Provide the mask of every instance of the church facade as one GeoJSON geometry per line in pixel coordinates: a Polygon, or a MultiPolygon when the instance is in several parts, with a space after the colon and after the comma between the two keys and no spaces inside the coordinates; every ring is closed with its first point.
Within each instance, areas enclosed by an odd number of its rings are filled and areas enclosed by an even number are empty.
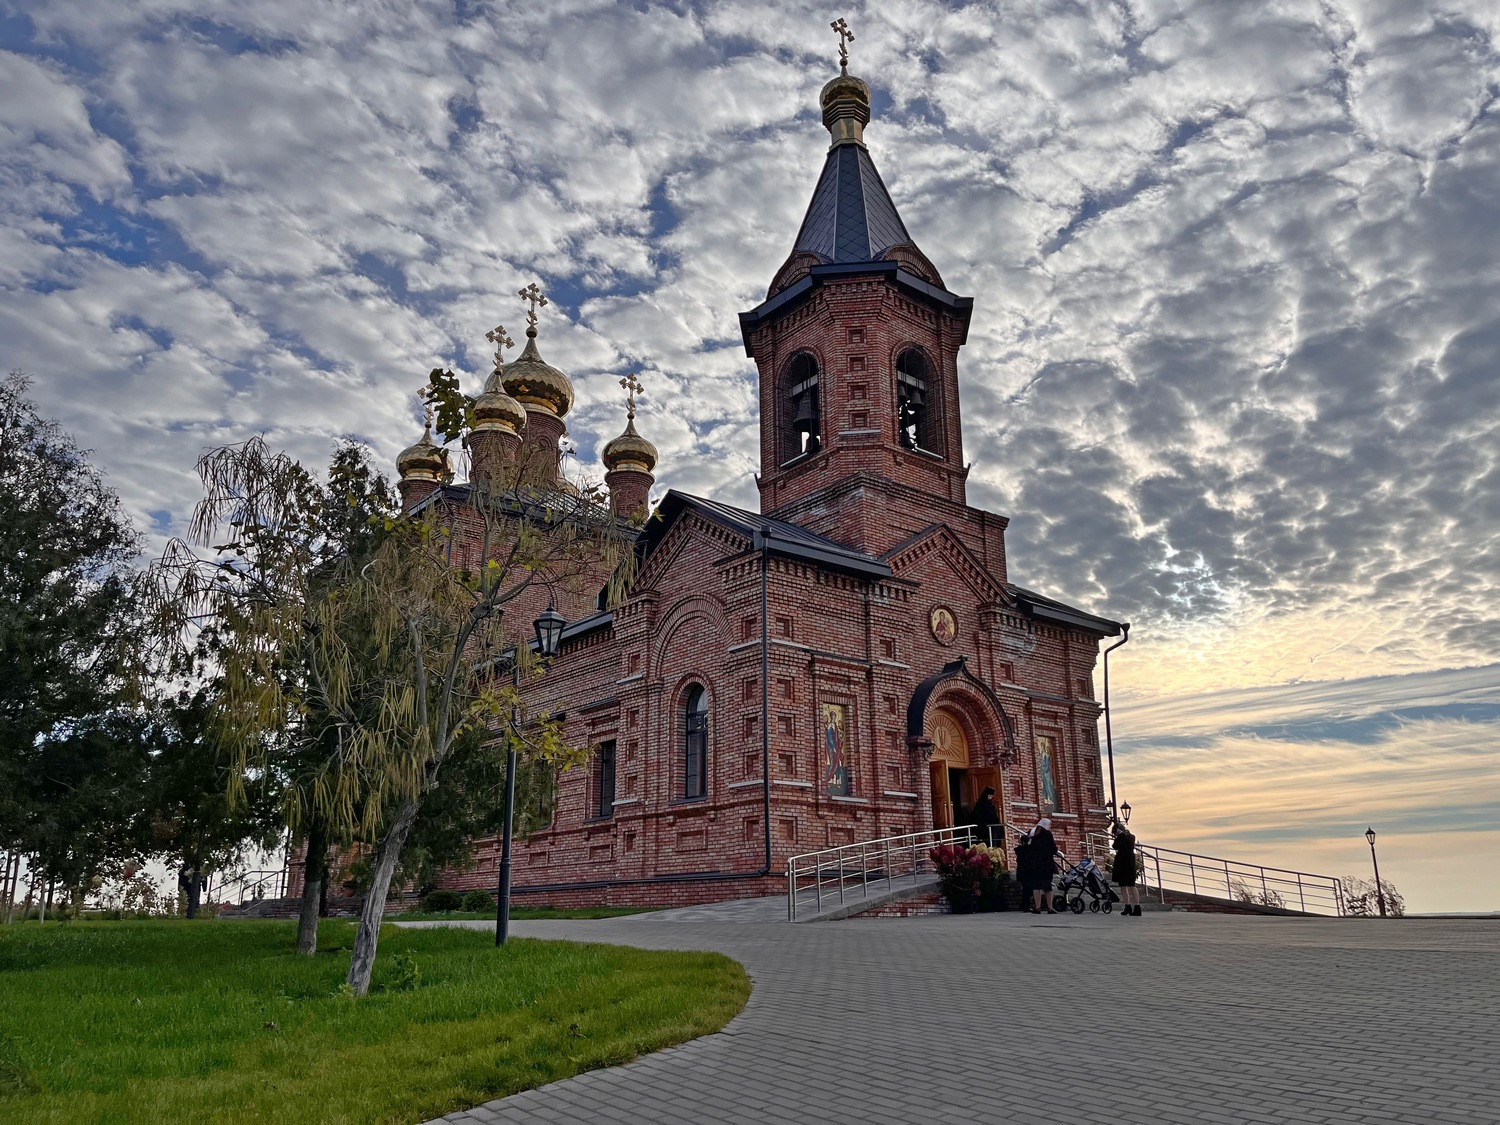
{"type": "MultiPolygon", "coordinates": [[[[995,787],[1010,837],[1050,814],[1060,845],[1076,856],[1084,834],[1108,828],[1093,677],[1101,639],[1120,635],[1122,625],[1014,584],[1004,547],[1007,518],[967,504],[958,358],[969,328],[973,299],[954,295],[906,230],[864,143],[871,93],[862,80],[842,72],[822,92],[823,120],[834,139],[792,250],[761,304],[739,316],[745,346],[759,373],[761,430],[760,513],[671,490],[643,521],[658,454],[633,423],[602,452],[613,507],[637,521],[636,574],[627,593],[606,609],[592,595],[558,595],[568,626],[548,673],[525,686],[527,712],[561,715],[570,744],[591,747],[588,765],[563,771],[516,839],[512,891],[520,904],[686,903],[781,892],[788,857],[822,848],[960,823],[984,786],[995,787]]],[[[534,309],[525,351],[496,369],[475,405],[471,477],[531,453],[542,487],[567,487],[556,472],[573,387],[538,351],[534,309]]],[[[406,508],[464,505],[467,486],[450,484],[442,452],[426,436],[398,459],[406,508]]],[[[499,841],[479,840],[473,868],[446,872],[441,886],[494,888],[499,841]]]]}

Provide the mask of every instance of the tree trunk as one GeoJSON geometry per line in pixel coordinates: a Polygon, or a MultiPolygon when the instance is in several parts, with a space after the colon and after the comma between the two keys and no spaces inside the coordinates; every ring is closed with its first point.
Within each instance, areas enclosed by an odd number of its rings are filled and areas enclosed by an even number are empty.
{"type": "Polygon", "coordinates": [[[3,895],[3,903],[0,903],[0,910],[4,911],[3,923],[7,924],[11,923],[13,894],[12,885],[13,866],[18,862],[18,855],[14,856],[11,852],[6,851],[3,876],[0,876],[0,895],[3,895]]]}
{"type": "Polygon", "coordinates": [[[47,914],[51,906],[53,890],[52,880],[49,877],[45,886],[44,898],[42,899],[39,918],[39,922],[45,923],[47,914]]]}
{"type": "Polygon", "coordinates": [[[327,872],[327,833],[321,818],[314,817],[307,834],[304,867],[304,885],[300,908],[296,949],[299,954],[311,956],[316,953],[318,924],[322,894],[327,872]]]}
{"type": "Polygon", "coordinates": [[[409,798],[401,804],[390,830],[381,842],[368,893],[363,905],[347,979],[356,996],[365,996],[368,991],[376,957],[379,933],[387,896],[397,863],[419,809],[419,800],[409,798]]]}
{"type": "Polygon", "coordinates": [[[188,871],[185,889],[186,901],[186,919],[196,919],[201,899],[202,885],[202,873],[199,867],[193,866],[188,871]]]}

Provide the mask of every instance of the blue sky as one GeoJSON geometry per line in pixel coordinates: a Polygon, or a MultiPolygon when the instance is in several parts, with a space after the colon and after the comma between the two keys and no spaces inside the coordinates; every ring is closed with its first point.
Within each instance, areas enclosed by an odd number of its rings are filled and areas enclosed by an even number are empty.
{"type": "Polygon", "coordinates": [[[579,388],[571,429],[582,473],[623,420],[617,377],[638,369],[647,388],[639,427],[663,452],[661,484],[753,506],[755,371],[740,349],[735,314],[756,304],[789,249],[826,149],[815,97],[834,66],[833,16],[853,24],[852,66],[875,90],[869,145],[910,230],[954,291],[977,298],[961,372],[971,502],[1007,514],[1015,580],[1136,624],[1116,662],[1123,790],[1162,843],[1199,841],[1246,860],[1299,840],[1337,873],[1363,863],[1358,835],[1337,851],[1343,828],[1378,814],[1392,820],[1389,871],[1419,906],[1446,904],[1442,852],[1499,856],[1485,803],[1451,787],[1493,782],[1500,641],[1500,194],[1500,16],[1492,2],[1030,0],[1000,5],[891,0],[821,13],[790,3],[357,5],[284,0],[0,3],[0,363],[35,374],[40,401],[93,449],[139,522],[158,538],[180,528],[197,492],[191,464],[204,448],[257,433],[315,463],[343,433],[366,437],[386,462],[416,435],[416,388],[435,363],[453,364],[475,385],[487,361],[486,329],[522,323],[516,289],[536,278],[550,294],[541,347],[579,388]],[[1191,734],[1161,724],[1185,698],[1206,716],[1191,734]],[[1246,719],[1246,689],[1267,692],[1286,715],[1246,719]],[[1348,818],[1306,816],[1308,792],[1349,804],[1348,818]],[[1198,769],[1235,793],[1213,808],[1198,769]]]}

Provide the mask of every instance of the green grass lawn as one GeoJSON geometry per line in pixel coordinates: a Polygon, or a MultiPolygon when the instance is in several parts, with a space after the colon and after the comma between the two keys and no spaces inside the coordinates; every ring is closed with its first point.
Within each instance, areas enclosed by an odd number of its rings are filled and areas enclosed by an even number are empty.
{"type": "MultiPolygon", "coordinates": [[[[531,907],[512,907],[510,914],[512,920],[584,919],[610,918],[649,912],[660,908],[647,907],[602,906],[577,908],[531,907]]],[[[436,913],[426,913],[419,911],[386,915],[389,921],[435,920],[494,920],[495,912],[491,910],[486,912],[470,912],[460,911],[436,913]]]]}
{"type": "Polygon", "coordinates": [[[498,951],[489,932],[447,928],[384,930],[371,995],[357,1002],[339,994],[354,933],[349,923],[325,922],[320,928],[320,954],[310,959],[291,954],[295,923],[152,921],[0,926],[0,1120],[35,1122],[267,1121],[280,1123],[413,1122],[609,1064],[718,1030],[744,1006],[750,985],[740,965],[718,954],[644,951],[619,947],[515,939],[498,951]]]}

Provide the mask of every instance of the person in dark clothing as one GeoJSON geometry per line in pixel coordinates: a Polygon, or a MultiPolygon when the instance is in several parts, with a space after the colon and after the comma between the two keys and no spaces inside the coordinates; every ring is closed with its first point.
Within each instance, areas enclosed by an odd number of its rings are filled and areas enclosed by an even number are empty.
{"type": "Polygon", "coordinates": [[[995,791],[992,787],[986,787],[975,804],[972,815],[979,839],[987,846],[1004,848],[1004,833],[1000,815],[994,801],[995,791]]]}
{"type": "Polygon", "coordinates": [[[1111,869],[1111,878],[1119,889],[1122,901],[1122,916],[1141,916],[1139,889],[1137,885],[1139,864],[1136,848],[1136,839],[1124,824],[1117,820],[1114,824],[1114,834],[1113,839],[1114,857],[1111,869]]]}
{"type": "Polygon", "coordinates": [[[1050,830],[1050,819],[1044,816],[1026,837],[1026,874],[1023,878],[1023,889],[1029,889],[1032,896],[1031,912],[1053,914],[1052,889],[1055,870],[1055,857],[1058,853],[1056,842],[1050,830]]]}

